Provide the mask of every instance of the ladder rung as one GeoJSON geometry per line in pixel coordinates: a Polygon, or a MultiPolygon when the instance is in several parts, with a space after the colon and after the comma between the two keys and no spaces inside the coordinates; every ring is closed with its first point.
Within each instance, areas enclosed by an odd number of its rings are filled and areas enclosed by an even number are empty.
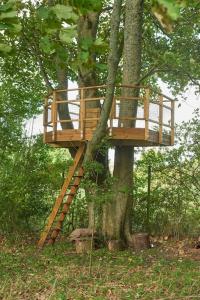
{"type": "Polygon", "coordinates": [[[66,193],[65,196],[74,196],[76,194],[74,193],[66,193]]]}
{"type": "Polygon", "coordinates": [[[71,184],[68,186],[73,187],[71,186],[75,187],[78,187],[80,185],[78,184],[71,184]]]}
{"type": "Polygon", "coordinates": [[[82,178],[84,176],[82,175],[73,175],[73,177],[82,178]]]}
{"type": "Polygon", "coordinates": [[[62,229],[58,227],[56,227],[52,230],[59,231],[63,230],[62,229]]]}

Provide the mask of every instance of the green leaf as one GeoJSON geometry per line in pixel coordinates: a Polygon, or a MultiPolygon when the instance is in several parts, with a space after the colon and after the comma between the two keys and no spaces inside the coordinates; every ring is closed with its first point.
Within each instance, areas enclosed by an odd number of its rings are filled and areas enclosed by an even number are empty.
{"type": "Polygon", "coordinates": [[[174,20],[175,20],[179,17],[180,11],[180,5],[179,5],[173,0],[158,0],[159,3],[164,6],[167,10],[168,15],[174,20]]]}
{"type": "Polygon", "coordinates": [[[5,12],[0,14],[0,20],[8,19],[12,18],[16,18],[17,16],[17,11],[8,11],[10,12],[5,12]]]}
{"type": "Polygon", "coordinates": [[[13,32],[18,33],[21,31],[22,27],[20,23],[16,23],[18,24],[13,24],[13,32]]]}
{"type": "Polygon", "coordinates": [[[82,39],[81,42],[81,49],[84,50],[88,51],[93,44],[93,39],[90,37],[86,37],[82,39]]]}
{"type": "Polygon", "coordinates": [[[82,63],[87,63],[89,58],[89,52],[85,51],[82,51],[80,54],[80,59],[82,63]]]}
{"type": "Polygon", "coordinates": [[[54,53],[56,51],[53,48],[53,46],[48,36],[45,36],[41,38],[39,45],[40,49],[44,51],[45,53],[50,54],[54,53]]]}
{"type": "Polygon", "coordinates": [[[105,42],[101,39],[103,38],[97,38],[94,43],[95,46],[101,46],[105,45],[105,42]]]}
{"type": "Polygon", "coordinates": [[[10,46],[6,44],[0,43],[0,52],[7,53],[8,53],[12,50],[11,46],[10,46]]]}
{"type": "Polygon", "coordinates": [[[62,29],[60,32],[59,36],[61,40],[62,41],[66,43],[72,43],[74,37],[75,38],[77,34],[76,26],[71,26],[70,28],[62,29]]]}
{"type": "Polygon", "coordinates": [[[56,5],[54,5],[56,6],[50,9],[56,14],[56,15],[59,20],[71,20],[75,22],[78,20],[78,16],[77,14],[73,12],[73,10],[71,6],[67,6],[58,4],[56,5]]]}
{"type": "Polygon", "coordinates": [[[50,11],[48,8],[42,6],[38,8],[37,13],[38,17],[42,19],[47,19],[49,15],[50,11]]]}
{"type": "Polygon", "coordinates": [[[7,24],[3,23],[0,23],[0,30],[6,30],[13,29],[14,28],[13,24],[5,23],[7,24]]]}
{"type": "Polygon", "coordinates": [[[108,66],[107,68],[107,64],[96,63],[96,67],[98,70],[103,72],[107,70],[108,66]]]}
{"type": "Polygon", "coordinates": [[[16,1],[14,0],[8,0],[6,4],[0,5],[0,13],[1,11],[5,12],[15,7],[16,5],[16,1]]]}

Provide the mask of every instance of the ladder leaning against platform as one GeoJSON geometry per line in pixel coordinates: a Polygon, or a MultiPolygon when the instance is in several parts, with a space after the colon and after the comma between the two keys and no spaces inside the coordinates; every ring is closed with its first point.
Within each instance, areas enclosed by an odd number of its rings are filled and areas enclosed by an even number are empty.
{"type": "Polygon", "coordinates": [[[38,247],[42,248],[46,241],[49,245],[54,243],[62,228],[62,225],[66,215],[68,212],[71,204],[78,190],[81,180],[83,176],[83,168],[82,166],[83,156],[85,149],[85,145],[83,142],[77,151],[77,152],[74,158],[74,163],[70,168],[67,176],[64,182],[60,193],[55,202],[53,209],[48,218],[47,223],[42,233],[38,242],[38,247]],[[63,201],[66,197],[66,202],[63,201]]]}

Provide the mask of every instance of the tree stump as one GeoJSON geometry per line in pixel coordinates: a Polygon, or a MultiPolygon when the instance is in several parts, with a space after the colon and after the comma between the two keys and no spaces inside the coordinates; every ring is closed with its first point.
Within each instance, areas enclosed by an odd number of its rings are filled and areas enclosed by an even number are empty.
{"type": "Polygon", "coordinates": [[[92,238],[87,238],[89,239],[79,239],[75,240],[76,253],[79,254],[85,254],[90,252],[93,248],[93,243],[92,238]]]}
{"type": "Polygon", "coordinates": [[[132,235],[132,245],[131,245],[134,249],[135,251],[139,251],[145,249],[151,248],[149,234],[147,233],[137,233],[132,235]]]}
{"type": "Polygon", "coordinates": [[[108,250],[112,252],[113,251],[120,251],[124,249],[124,246],[122,241],[120,240],[112,240],[108,241],[108,250]]]}
{"type": "Polygon", "coordinates": [[[96,235],[96,231],[89,228],[79,228],[77,229],[76,229],[70,234],[68,238],[69,238],[69,241],[76,241],[78,239],[82,239],[94,236],[96,235]]]}

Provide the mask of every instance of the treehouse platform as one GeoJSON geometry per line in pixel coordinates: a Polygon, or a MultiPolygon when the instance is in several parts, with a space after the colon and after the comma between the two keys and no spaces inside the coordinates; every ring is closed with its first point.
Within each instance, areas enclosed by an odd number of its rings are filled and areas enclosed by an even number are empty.
{"type": "MultiPolygon", "coordinates": [[[[107,124],[107,139],[112,146],[118,145],[143,147],[150,146],[170,146],[174,144],[174,100],[163,94],[155,91],[148,87],[140,86],[135,86],[121,85],[115,87],[115,90],[111,112],[107,124]]],[[[103,113],[103,104],[105,100],[107,86],[95,86],[89,87],[71,89],[55,90],[45,99],[44,112],[44,142],[55,147],[76,147],[86,142],[91,140],[100,118],[101,113],[103,113]]]]}

